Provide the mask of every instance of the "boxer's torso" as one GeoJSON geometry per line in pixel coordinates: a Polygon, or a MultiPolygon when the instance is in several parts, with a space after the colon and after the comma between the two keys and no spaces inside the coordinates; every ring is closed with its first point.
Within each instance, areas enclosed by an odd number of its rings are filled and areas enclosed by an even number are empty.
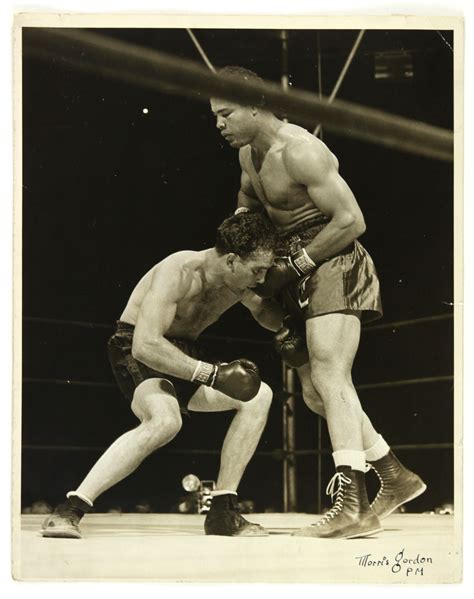
{"type": "Polygon", "coordinates": [[[259,156],[255,150],[249,145],[241,149],[240,160],[243,169],[250,178],[254,191],[264,206],[270,218],[277,228],[283,232],[287,231],[304,222],[323,216],[321,212],[309,196],[305,186],[296,182],[290,177],[285,162],[285,152],[290,151],[291,144],[301,142],[308,143],[308,150],[314,144],[318,145],[318,152],[327,152],[337,167],[337,159],[322,142],[300,127],[285,123],[278,132],[278,139],[269,149],[264,156],[259,156]]]}
{"type": "Polygon", "coordinates": [[[203,252],[183,251],[173,255],[154,266],[139,282],[132,293],[120,320],[135,325],[137,320],[141,305],[151,285],[153,278],[156,274],[160,275],[159,269],[163,270],[164,285],[166,279],[165,268],[169,268],[171,260],[172,267],[179,270],[183,280],[183,297],[179,298],[176,304],[176,311],[173,322],[166,333],[166,337],[171,337],[195,340],[202,331],[218,320],[221,315],[229,308],[240,301],[243,293],[237,293],[224,286],[214,286],[208,283],[203,267],[203,252]]]}

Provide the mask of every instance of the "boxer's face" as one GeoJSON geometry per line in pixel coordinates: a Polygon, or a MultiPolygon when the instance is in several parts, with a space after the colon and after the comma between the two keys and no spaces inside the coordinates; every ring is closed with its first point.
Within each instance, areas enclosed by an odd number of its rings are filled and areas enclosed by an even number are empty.
{"type": "Polygon", "coordinates": [[[258,283],[263,283],[268,269],[272,267],[274,262],[274,254],[270,251],[256,251],[247,258],[243,259],[239,256],[235,255],[230,269],[229,286],[237,290],[244,290],[248,288],[254,288],[258,283]]]}
{"type": "Polygon", "coordinates": [[[211,99],[211,109],[216,117],[216,127],[232,148],[239,148],[252,142],[255,135],[256,129],[256,120],[257,110],[252,107],[239,105],[225,100],[211,99]]]}

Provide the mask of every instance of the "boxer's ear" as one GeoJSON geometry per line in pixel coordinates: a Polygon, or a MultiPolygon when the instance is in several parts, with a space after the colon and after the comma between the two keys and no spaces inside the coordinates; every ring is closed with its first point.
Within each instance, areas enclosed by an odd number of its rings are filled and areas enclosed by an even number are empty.
{"type": "Polygon", "coordinates": [[[226,257],[226,264],[233,273],[234,271],[235,265],[235,261],[237,257],[237,254],[233,253],[229,253],[226,257]]]}

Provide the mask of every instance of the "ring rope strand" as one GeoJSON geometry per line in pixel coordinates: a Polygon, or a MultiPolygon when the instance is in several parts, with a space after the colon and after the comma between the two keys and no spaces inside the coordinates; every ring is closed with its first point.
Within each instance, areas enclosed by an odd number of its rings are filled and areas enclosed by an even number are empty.
{"type": "Polygon", "coordinates": [[[312,127],[316,121],[338,134],[377,144],[397,150],[449,162],[453,161],[453,131],[346,101],[336,100],[330,104],[313,93],[295,89],[284,91],[274,82],[237,81],[225,76],[210,73],[207,68],[193,61],[183,59],[88,31],[63,28],[32,28],[24,39],[24,53],[41,60],[55,61],[60,65],[73,67],[87,72],[122,81],[142,87],[187,96],[206,103],[211,96],[244,103],[258,103],[263,93],[268,110],[285,113],[287,117],[312,127]]]}
{"type": "MultiPolygon", "coordinates": [[[[271,450],[257,450],[254,455],[262,457],[271,457],[277,459],[283,459],[284,454],[299,456],[318,455],[331,455],[333,450],[329,448],[315,449],[283,450],[279,448],[271,450]]],[[[23,444],[21,450],[30,451],[77,451],[102,452],[108,448],[105,446],[87,446],[65,445],[49,445],[23,444]]],[[[453,449],[454,443],[443,442],[439,443],[407,444],[391,445],[392,451],[434,450],[447,449],[453,449]]],[[[221,452],[221,448],[211,449],[204,449],[200,448],[192,449],[181,449],[177,448],[171,449],[160,448],[160,455],[163,454],[176,455],[174,454],[189,455],[199,454],[206,455],[219,455],[221,452]]]]}
{"type": "MultiPolygon", "coordinates": [[[[376,325],[362,326],[362,331],[369,332],[405,326],[409,326],[451,319],[453,318],[453,313],[445,313],[443,314],[433,315],[412,319],[396,321],[376,325]]],[[[38,317],[24,316],[23,321],[28,322],[41,324],[64,325],[68,325],[89,328],[101,328],[111,330],[115,330],[115,325],[111,324],[98,323],[61,319],[56,319],[44,317],[38,317]]],[[[203,335],[201,338],[206,340],[219,341],[259,343],[269,343],[268,341],[242,338],[228,337],[223,337],[212,335],[203,335]]]]}
{"type": "MultiPolygon", "coordinates": [[[[449,382],[454,380],[454,375],[440,375],[442,376],[427,377],[412,379],[405,379],[397,381],[390,381],[355,385],[356,390],[365,390],[387,388],[413,385],[437,383],[438,382],[449,382]]],[[[26,377],[22,379],[24,383],[61,385],[97,387],[116,388],[116,383],[88,381],[83,381],[64,379],[26,377]]],[[[297,391],[286,394],[289,396],[302,396],[302,392],[297,391]]]]}

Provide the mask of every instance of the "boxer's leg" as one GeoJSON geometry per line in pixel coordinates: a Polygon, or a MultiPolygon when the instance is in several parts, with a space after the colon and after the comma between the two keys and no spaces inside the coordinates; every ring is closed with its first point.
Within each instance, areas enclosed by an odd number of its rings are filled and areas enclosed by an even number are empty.
{"type": "Polygon", "coordinates": [[[89,511],[98,496],[133,472],[147,456],[160,447],[171,441],[179,431],[182,423],[179,406],[170,383],[163,379],[147,379],[136,388],[131,406],[140,423],[137,427],[125,433],[114,442],[99,459],[76,490],[68,493],[66,502],[57,507],[55,511],[44,523],[41,533],[46,537],[80,538],[79,522],[85,512],[89,511]]]}
{"type": "Polygon", "coordinates": [[[135,391],[131,408],[140,423],[137,427],[125,433],[114,442],[98,460],[76,491],[78,495],[86,497],[93,502],[98,496],[133,472],[141,463],[144,459],[160,447],[170,442],[180,430],[182,423],[178,402],[172,393],[171,383],[163,379],[147,379],[140,384],[135,391]]]}
{"type": "Polygon", "coordinates": [[[365,459],[363,437],[363,413],[351,376],[352,364],[357,351],[360,337],[360,319],[358,313],[349,311],[328,314],[311,318],[306,323],[307,339],[311,370],[311,380],[323,403],[333,450],[333,456],[337,472],[328,487],[328,493],[335,499],[333,507],[319,522],[296,533],[297,535],[321,538],[346,538],[371,535],[381,530],[380,522],[369,505],[365,483],[365,459]]]}
{"type": "MultiPolygon", "coordinates": [[[[308,363],[297,369],[302,388],[303,399],[308,407],[314,412],[326,419],[324,404],[319,394],[316,390],[311,379],[311,365],[308,363]]],[[[369,449],[379,442],[380,436],[374,428],[369,418],[366,413],[362,410],[362,439],[364,451],[369,449]]]]}
{"type": "Polygon", "coordinates": [[[191,399],[188,405],[188,410],[202,412],[214,412],[232,410],[236,412],[225,437],[221,453],[221,461],[217,485],[217,490],[225,489],[231,491],[236,491],[246,467],[255,451],[266,423],[272,397],[272,392],[268,384],[262,383],[258,393],[253,399],[247,402],[238,401],[211,388],[202,386],[191,399]]]}
{"type": "Polygon", "coordinates": [[[248,402],[241,402],[227,396],[220,392],[208,387],[200,387],[188,404],[188,409],[192,411],[209,412],[232,410],[237,411],[226,434],[222,448],[220,469],[210,510],[206,518],[205,525],[206,534],[233,536],[260,536],[268,534],[264,528],[257,524],[251,523],[246,520],[238,513],[237,504],[237,489],[246,467],[255,451],[266,423],[272,397],[272,392],[269,386],[263,382],[256,396],[248,402]]]}
{"type": "MultiPolygon", "coordinates": [[[[402,464],[381,435],[377,433],[366,413],[362,411],[362,434],[365,459],[378,477],[380,485],[378,492],[370,505],[380,519],[385,518],[402,505],[416,498],[426,490],[426,485],[420,477],[402,464]]],[[[300,379],[304,401],[311,410],[325,418],[325,411],[323,402],[313,385],[311,378],[311,368],[309,362],[297,370],[300,379]]]]}

